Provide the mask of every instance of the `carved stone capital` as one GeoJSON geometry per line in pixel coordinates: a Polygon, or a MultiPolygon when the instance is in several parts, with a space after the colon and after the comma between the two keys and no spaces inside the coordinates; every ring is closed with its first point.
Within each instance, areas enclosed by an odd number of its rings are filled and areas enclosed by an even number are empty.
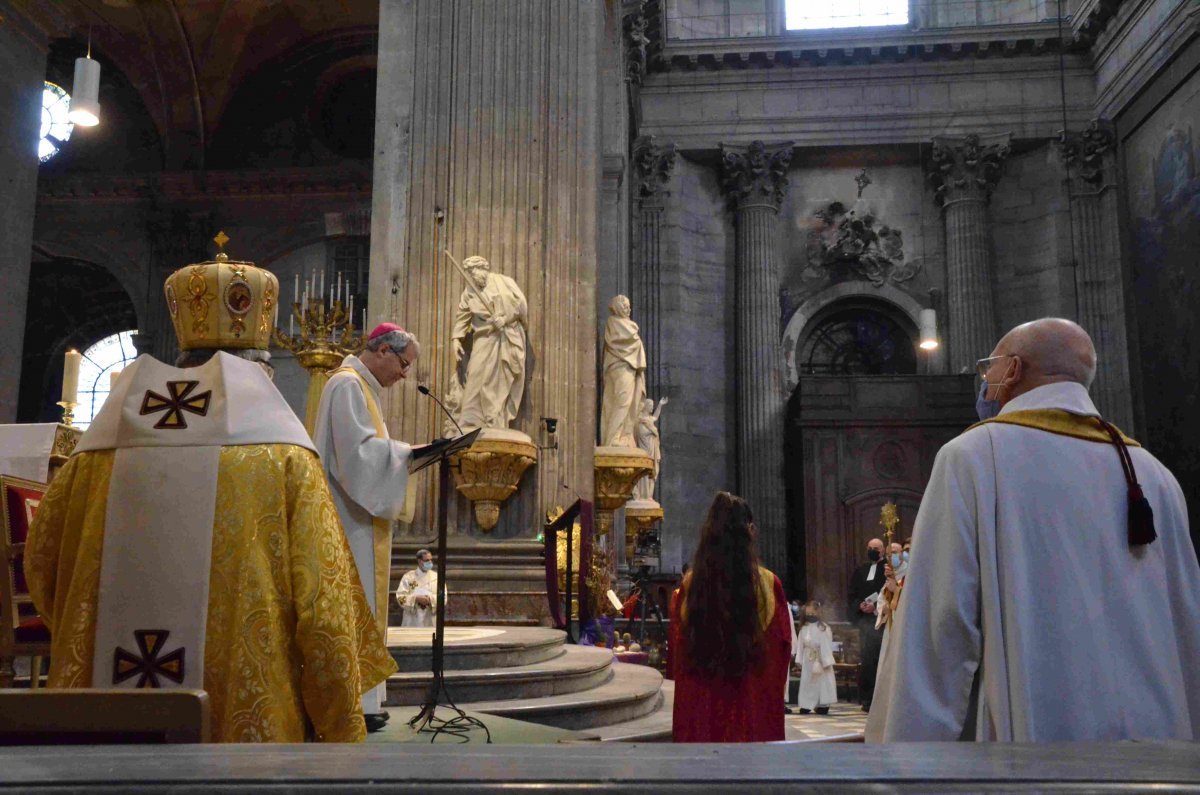
{"type": "Polygon", "coordinates": [[[1104,180],[1104,161],[1106,153],[1112,150],[1116,141],[1115,129],[1110,121],[1095,119],[1081,132],[1063,131],[1058,142],[1059,153],[1065,166],[1071,174],[1090,186],[1100,186],[1104,180]]]}
{"type": "Polygon", "coordinates": [[[934,137],[931,156],[927,168],[927,174],[940,204],[959,199],[969,199],[988,200],[998,181],[1002,165],[1010,152],[1010,136],[1006,134],[986,137],[973,134],[964,136],[934,137]]]}
{"type": "Polygon", "coordinates": [[[623,16],[623,25],[625,60],[625,80],[634,86],[640,86],[646,73],[647,63],[647,47],[650,41],[647,35],[649,23],[644,10],[644,0],[640,0],[633,5],[633,10],[623,16]]]}
{"type": "Polygon", "coordinates": [[[476,521],[482,530],[489,531],[498,523],[501,504],[515,493],[525,471],[536,462],[537,448],[524,434],[512,431],[490,432],[487,428],[468,450],[454,455],[451,459],[452,470],[457,490],[473,503],[476,521]]]}
{"type": "Polygon", "coordinates": [[[674,143],[660,145],[654,136],[640,136],[634,141],[632,155],[638,197],[643,201],[657,198],[669,180],[675,165],[677,152],[674,143]]]}
{"type": "Polygon", "coordinates": [[[601,446],[594,449],[594,480],[597,535],[605,535],[611,529],[613,520],[612,513],[631,499],[635,485],[646,475],[653,472],[653,460],[641,450],[633,447],[601,446]]]}
{"type": "Polygon", "coordinates": [[[722,186],[737,210],[750,206],[767,205],[777,211],[785,196],[788,186],[787,172],[793,152],[792,141],[769,145],[761,141],[753,141],[747,146],[721,144],[722,166],[722,186]]]}

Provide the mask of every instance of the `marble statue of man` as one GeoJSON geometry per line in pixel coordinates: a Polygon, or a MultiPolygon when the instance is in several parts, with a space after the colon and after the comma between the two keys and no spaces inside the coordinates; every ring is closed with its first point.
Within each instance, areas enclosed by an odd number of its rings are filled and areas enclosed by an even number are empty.
{"type": "Polygon", "coordinates": [[[669,400],[665,396],[657,404],[651,399],[643,399],[636,432],[637,446],[653,460],[653,471],[639,482],[635,488],[635,500],[653,500],[656,483],[660,473],[661,455],[660,433],[657,424],[662,409],[669,400]]]}
{"type": "Polygon", "coordinates": [[[645,398],[645,381],[646,355],[637,324],[630,319],[630,303],[627,297],[618,294],[609,304],[610,316],[607,322],[604,339],[602,411],[600,441],[602,446],[637,447],[635,433],[642,402],[645,398]]]}
{"type": "Polygon", "coordinates": [[[523,395],[526,357],[526,328],[528,309],[526,298],[514,280],[502,274],[492,272],[488,261],[480,256],[471,256],[462,263],[471,280],[462,293],[456,312],[452,334],[452,341],[456,364],[460,364],[465,354],[464,343],[470,338],[470,349],[460,401],[459,420],[463,428],[508,428],[516,416],[523,395]]]}

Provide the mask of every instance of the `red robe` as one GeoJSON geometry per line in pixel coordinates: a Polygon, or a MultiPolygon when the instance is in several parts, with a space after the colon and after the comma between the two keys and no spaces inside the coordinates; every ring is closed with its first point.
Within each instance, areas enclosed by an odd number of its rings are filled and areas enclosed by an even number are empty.
{"type": "Polygon", "coordinates": [[[792,648],[792,624],[790,611],[782,585],[777,577],[763,569],[773,582],[773,605],[763,638],[764,648],[757,664],[738,680],[720,679],[702,675],[690,669],[684,656],[680,612],[688,582],[673,593],[670,606],[670,668],[675,684],[673,719],[673,742],[749,742],[778,741],[784,739],[784,713],[783,690],[787,677],[792,648]]]}

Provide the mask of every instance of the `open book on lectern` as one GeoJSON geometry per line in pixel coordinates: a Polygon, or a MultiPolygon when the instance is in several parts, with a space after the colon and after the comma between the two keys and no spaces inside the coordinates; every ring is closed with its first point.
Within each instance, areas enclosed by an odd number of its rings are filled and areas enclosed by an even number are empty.
{"type": "Polygon", "coordinates": [[[463,435],[446,439],[439,439],[427,444],[414,448],[408,464],[408,474],[413,474],[442,459],[456,452],[469,448],[478,437],[482,429],[477,429],[463,435]]]}

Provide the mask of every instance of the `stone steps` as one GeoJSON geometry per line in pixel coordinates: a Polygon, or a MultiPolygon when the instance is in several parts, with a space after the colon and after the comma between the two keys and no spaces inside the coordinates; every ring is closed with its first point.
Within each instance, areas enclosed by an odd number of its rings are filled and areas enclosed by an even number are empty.
{"type": "Polygon", "coordinates": [[[663,701],[661,693],[662,677],[656,670],[643,666],[613,663],[611,678],[598,687],[586,691],[528,699],[507,699],[494,701],[459,704],[464,709],[572,730],[589,730],[602,726],[609,726],[639,719],[661,708],[663,701]]]}
{"type": "MultiPolygon", "coordinates": [[[[444,675],[446,688],[454,702],[460,705],[493,699],[500,693],[508,699],[534,699],[595,689],[611,679],[612,655],[607,650],[578,646],[561,646],[557,657],[523,666],[464,670],[447,670],[444,675]]],[[[387,704],[392,705],[417,705],[422,703],[433,676],[428,671],[393,674],[387,682],[387,704]]]]}
{"type": "MultiPolygon", "coordinates": [[[[608,649],[565,644],[565,632],[548,628],[512,626],[500,627],[476,626],[472,627],[448,627],[444,658],[446,689],[456,705],[463,709],[573,731],[583,731],[601,741],[658,741],[669,738],[673,690],[656,670],[649,667],[616,662],[608,649]]],[[[386,706],[402,707],[421,704],[431,678],[431,630],[393,629],[389,631],[389,648],[401,671],[388,679],[386,706]]]]}

